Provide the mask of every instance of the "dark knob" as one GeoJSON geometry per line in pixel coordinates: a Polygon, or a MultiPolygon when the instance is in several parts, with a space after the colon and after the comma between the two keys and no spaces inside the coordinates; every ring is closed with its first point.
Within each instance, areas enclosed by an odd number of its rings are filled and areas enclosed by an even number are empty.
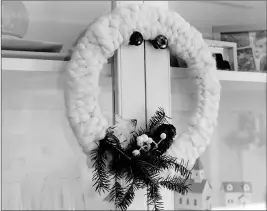
{"type": "Polygon", "coordinates": [[[151,41],[152,44],[155,49],[166,49],[168,46],[168,39],[164,36],[162,35],[160,35],[156,37],[155,40],[151,41]]]}
{"type": "Polygon", "coordinates": [[[136,31],[130,36],[130,40],[129,44],[132,45],[138,46],[142,44],[143,40],[143,37],[141,33],[136,31]]]}

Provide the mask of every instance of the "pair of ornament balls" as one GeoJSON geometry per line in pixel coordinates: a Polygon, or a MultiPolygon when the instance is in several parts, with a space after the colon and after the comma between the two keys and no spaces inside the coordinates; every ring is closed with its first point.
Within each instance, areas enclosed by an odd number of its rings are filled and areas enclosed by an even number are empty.
{"type": "MultiPolygon", "coordinates": [[[[166,37],[162,35],[158,35],[154,40],[150,40],[150,41],[152,45],[155,49],[166,49],[168,46],[168,41],[166,37]]],[[[138,46],[142,44],[144,40],[142,34],[140,32],[136,31],[134,31],[130,37],[130,40],[129,45],[131,45],[138,46]]]]}

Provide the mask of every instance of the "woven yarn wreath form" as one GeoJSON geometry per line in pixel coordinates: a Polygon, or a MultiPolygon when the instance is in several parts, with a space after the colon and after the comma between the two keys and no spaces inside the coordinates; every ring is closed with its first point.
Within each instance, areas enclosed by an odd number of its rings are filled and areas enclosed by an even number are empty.
{"type": "Polygon", "coordinates": [[[100,72],[103,66],[114,53],[121,45],[128,45],[131,34],[135,31],[140,32],[143,36],[144,40],[152,40],[159,35],[165,36],[168,40],[170,50],[176,55],[183,59],[187,62],[189,75],[196,81],[197,87],[197,107],[186,132],[178,135],[168,151],[179,160],[189,161],[189,165],[193,165],[195,161],[205,150],[210,141],[211,136],[216,125],[220,98],[220,85],[217,75],[216,63],[207,45],[204,41],[200,32],[199,32],[181,17],[178,13],[160,8],[143,4],[137,5],[133,4],[128,6],[114,9],[108,14],[103,16],[90,25],[85,34],[79,41],[73,53],[67,68],[68,80],[67,78],[66,99],[67,115],[71,126],[80,145],[85,153],[90,152],[95,146],[95,142],[104,138],[109,125],[107,119],[102,115],[98,99],[100,90],[99,83],[100,72]]]}

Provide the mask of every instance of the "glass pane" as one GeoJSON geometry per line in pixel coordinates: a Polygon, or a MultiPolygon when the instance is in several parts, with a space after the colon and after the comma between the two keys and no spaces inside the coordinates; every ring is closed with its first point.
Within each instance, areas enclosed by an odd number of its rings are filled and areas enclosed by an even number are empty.
{"type": "MultiPolygon", "coordinates": [[[[61,209],[65,210],[69,209],[74,210],[113,209],[113,205],[103,200],[105,196],[99,197],[93,188],[89,193],[84,191],[85,184],[81,179],[81,164],[86,165],[84,160],[80,161],[80,149],[70,127],[65,114],[64,89],[64,73],[57,70],[51,71],[29,71],[23,66],[17,68],[23,69],[15,71],[7,66],[3,66],[2,79],[2,177],[2,206],[4,210],[46,210],[50,209],[57,210],[61,209]]],[[[45,40],[64,43],[64,47],[61,52],[67,52],[79,34],[93,18],[105,13],[111,9],[111,2],[48,2],[25,2],[29,12],[34,20],[30,24],[27,39],[33,40],[45,40]],[[46,28],[44,36],[40,31],[42,26],[46,28]],[[53,25],[49,28],[51,21],[53,25]]],[[[99,83],[102,88],[100,96],[100,103],[103,113],[108,118],[110,125],[112,123],[114,105],[113,100],[111,68],[111,63],[104,66],[99,83]]]]}
{"type": "MultiPolygon", "coordinates": [[[[195,171],[201,179],[201,181],[210,183],[211,187],[211,194],[203,188],[202,193],[194,192],[193,186],[199,187],[196,180],[191,187],[192,191],[186,196],[175,194],[175,209],[210,209],[210,205],[214,209],[222,210],[223,209],[252,209],[250,210],[260,209],[264,210],[266,205],[266,83],[227,81],[221,81],[222,89],[217,129],[214,132],[210,145],[200,158],[203,168],[204,177],[200,176],[202,170],[195,171]]],[[[188,126],[188,121],[193,114],[196,103],[196,88],[193,84],[192,80],[187,79],[186,68],[171,67],[171,77],[172,114],[173,122],[176,127],[178,132],[183,132],[188,126]]]]}

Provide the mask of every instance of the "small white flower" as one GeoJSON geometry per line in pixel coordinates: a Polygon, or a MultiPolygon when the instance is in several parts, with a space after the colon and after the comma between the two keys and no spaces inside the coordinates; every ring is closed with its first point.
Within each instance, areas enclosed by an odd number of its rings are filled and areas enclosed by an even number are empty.
{"type": "Polygon", "coordinates": [[[145,134],[142,135],[142,136],[145,142],[148,140],[148,136],[145,134]]]}
{"type": "Polygon", "coordinates": [[[166,134],[165,133],[161,133],[160,138],[162,139],[166,139],[166,134]]]}
{"type": "Polygon", "coordinates": [[[140,155],[140,151],[139,150],[135,150],[131,153],[135,156],[136,156],[140,155]]]}
{"type": "Polygon", "coordinates": [[[144,143],[143,140],[137,140],[137,144],[139,147],[143,146],[144,143]]]}
{"type": "Polygon", "coordinates": [[[148,138],[148,139],[147,143],[150,144],[154,141],[153,140],[152,138],[148,138]]]}
{"type": "Polygon", "coordinates": [[[144,140],[142,136],[138,136],[140,137],[137,137],[137,145],[141,147],[144,143],[144,140]]]}
{"type": "Polygon", "coordinates": [[[143,137],[142,136],[138,136],[137,138],[137,142],[138,140],[142,141],[143,139],[143,137]]]}

